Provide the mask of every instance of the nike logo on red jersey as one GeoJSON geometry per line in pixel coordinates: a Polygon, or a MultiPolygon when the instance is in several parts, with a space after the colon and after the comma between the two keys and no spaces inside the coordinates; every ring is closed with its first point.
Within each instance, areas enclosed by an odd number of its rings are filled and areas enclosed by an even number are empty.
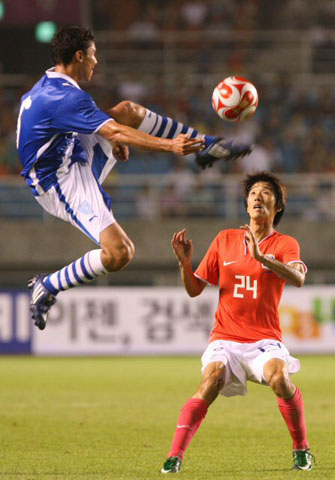
{"type": "Polygon", "coordinates": [[[223,264],[223,266],[225,266],[238,262],[236,261],[230,261],[228,262],[224,261],[223,264]]]}

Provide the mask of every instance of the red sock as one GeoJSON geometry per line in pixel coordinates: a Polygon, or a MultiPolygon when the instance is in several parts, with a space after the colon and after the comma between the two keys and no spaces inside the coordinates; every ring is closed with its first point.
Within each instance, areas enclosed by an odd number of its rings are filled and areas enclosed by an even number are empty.
{"type": "Polygon", "coordinates": [[[192,398],[185,403],[182,409],[179,417],[176,431],[173,439],[171,448],[168,457],[173,456],[178,456],[181,460],[191,440],[197,431],[206,415],[208,409],[208,405],[204,400],[192,398]]]}
{"type": "Polygon", "coordinates": [[[309,448],[307,437],[304,410],[304,405],[301,393],[298,387],[293,397],[288,400],[284,400],[278,397],[277,398],[278,405],[281,413],[288,427],[290,433],[293,440],[293,450],[304,450],[309,448]]]}

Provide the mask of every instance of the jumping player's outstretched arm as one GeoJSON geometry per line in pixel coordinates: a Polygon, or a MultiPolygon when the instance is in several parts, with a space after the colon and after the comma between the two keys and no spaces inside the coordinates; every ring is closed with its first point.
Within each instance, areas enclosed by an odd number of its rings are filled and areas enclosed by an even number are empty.
{"type": "Polygon", "coordinates": [[[204,144],[204,140],[197,138],[190,138],[186,135],[181,134],[173,139],[154,137],[134,128],[124,125],[122,125],[112,120],[107,122],[96,132],[104,137],[113,144],[116,145],[121,143],[146,150],[168,152],[172,152],[178,155],[185,155],[197,152],[203,149],[204,144]]]}
{"type": "Polygon", "coordinates": [[[299,262],[295,262],[288,264],[286,264],[278,260],[269,257],[263,254],[260,250],[257,242],[255,238],[253,233],[248,225],[241,226],[241,228],[247,231],[246,238],[250,253],[254,258],[274,272],[277,276],[297,287],[302,287],[304,283],[305,279],[305,268],[303,264],[299,262]]]}
{"type": "Polygon", "coordinates": [[[206,282],[203,281],[196,277],[193,272],[191,262],[193,251],[193,245],[192,240],[187,240],[185,236],[186,234],[186,228],[181,231],[176,233],[175,232],[172,238],[171,243],[174,253],[179,263],[180,270],[182,279],[186,290],[190,297],[194,297],[200,295],[206,286],[206,282]]]}

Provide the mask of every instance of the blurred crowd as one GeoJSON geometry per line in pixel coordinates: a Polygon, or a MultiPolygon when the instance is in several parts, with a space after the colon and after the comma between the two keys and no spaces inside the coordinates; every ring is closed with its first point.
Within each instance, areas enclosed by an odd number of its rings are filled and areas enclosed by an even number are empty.
{"type": "Polygon", "coordinates": [[[237,2],[233,0],[166,0],[162,2],[158,0],[128,0],[124,3],[117,0],[95,0],[92,4],[92,17],[94,28],[102,30],[125,31],[135,34],[139,31],[145,31],[153,38],[162,30],[187,30],[191,31],[208,29],[241,30],[273,30],[308,29],[316,27],[332,29],[334,24],[334,2],[330,0],[324,0],[317,2],[310,0],[241,0],[237,2]]]}
{"type": "MultiPolygon", "coordinates": [[[[126,98],[131,98],[158,112],[172,117],[196,128],[201,132],[219,136],[225,136],[237,141],[248,142],[255,145],[253,153],[242,161],[221,166],[224,172],[241,173],[264,169],[287,173],[335,173],[335,140],[333,132],[335,131],[335,95],[333,89],[323,87],[301,90],[300,86],[291,84],[288,75],[279,76],[275,83],[265,84],[255,81],[259,94],[259,104],[255,117],[243,123],[229,123],[219,118],[212,109],[210,98],[211,92],[201,88],[191,89],[181,86],[172,93],[165,90],[160,83],[148,91],[144,84],[140,96],[137,92],[133,99],[131,89],[122,96],[124,84],[109,91],[93,88],[91,93],[104,109],[126,98]]],[[[16,121],[20,96],[24,93],[25,88],[2,87],[0,93],[0,175],[18,174],[21,168],[15,145],[16,121]]],[[[119,173],[150,173],[145,165],[148,155],[137,151],[127,166],[120,165],[119,173]]],[[[173,168],[177,161],[172,157],[156,155],[154,162],[149,162],[152,173],[165,173],[173,168]]],[[[186,159],[186,165],[196,171],[193,159],[186,159]]]]}

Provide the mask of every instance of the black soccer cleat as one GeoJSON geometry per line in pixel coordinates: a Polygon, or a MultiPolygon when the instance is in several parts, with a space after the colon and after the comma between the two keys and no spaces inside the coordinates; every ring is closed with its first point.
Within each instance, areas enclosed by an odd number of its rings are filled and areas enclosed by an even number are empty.
{"type": "Polygon", "coordinates": [[[43,283],[43,277],[40,273],[31,278],[28,283],[28,288],[32,289],[30,305],[31,316],[34,323],[40,330],[45,330],[48,314],[48,313],[52,305],[56,304],[56,298],[46,287],[43,283]]]}
{"type": "Polygon", "coordinates": [[[251,153],[252,149],[251,145],[241,144],[237,144],[225,139],[221,137],[217,137],[208,147],[201,151],[196,154],[196,162],[199,167],[203,169],[212,167],[213,163],[219,160],[229,161],[241,158],[251,153]]]}

